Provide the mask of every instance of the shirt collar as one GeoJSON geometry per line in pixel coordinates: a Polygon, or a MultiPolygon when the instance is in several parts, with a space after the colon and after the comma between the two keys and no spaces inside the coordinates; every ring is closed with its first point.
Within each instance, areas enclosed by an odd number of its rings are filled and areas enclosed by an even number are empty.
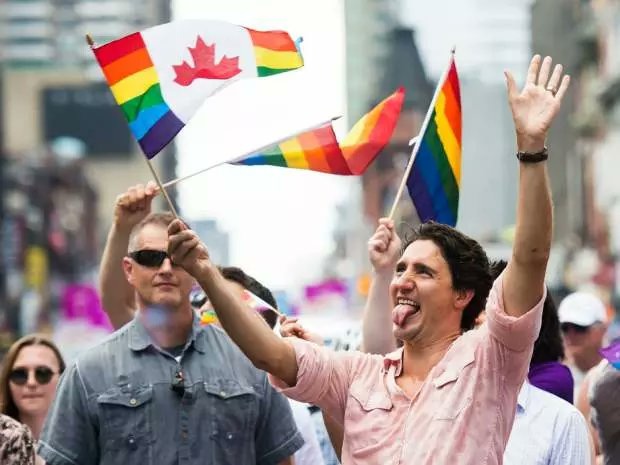
{"type": "MultiPolygon", "coordinates": [[[[136,317],[129,324],[129,348],[134,351],[142,351],[149,347],[154,345],[148,332],[136,314],[136,317]]],[[[207,345],[205,328],[200,325],[200,321],[197,315],[194,313],[192,328],[189,340],[186,345],[186,348],[193,344],[194,348],[199,352],[205,354],[207,345]]]]}
{"type": "Polygon", "coordinates": [[[529,399],[530,395],[530,385],[526,380],[523,384],[519,392],[517,400],[517,409],[524,411],[527,409],[529,399]]]}
{"type": "Polygon", "coordinates": [[[391,366],[395,366],[395,376],[399,376],[402,371],[402,364],[403,348],[400,348],[395,351],[384,356],[383,363],[384,372],[388,372],[391,366]]]}

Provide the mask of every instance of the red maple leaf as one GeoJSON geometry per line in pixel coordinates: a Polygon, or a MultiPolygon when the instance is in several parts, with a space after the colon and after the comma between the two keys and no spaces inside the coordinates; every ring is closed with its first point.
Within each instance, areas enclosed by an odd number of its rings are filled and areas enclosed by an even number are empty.
{"type": "Polygon", "coordinates": [[[195,47],[187,47],[190,53],[194,62],[193,67],[185,61],[178,65],[172,65],[176,75],[174,82],[185,87],[191,85],[194,80],[200,78],[209,79],[226,80],[235,76],[241,72],[239,65],[239,56],[231,58],[223,56],[219,63],[215,64],[215,44],[207,45],[200,36],[197,36],[195,47]]]}

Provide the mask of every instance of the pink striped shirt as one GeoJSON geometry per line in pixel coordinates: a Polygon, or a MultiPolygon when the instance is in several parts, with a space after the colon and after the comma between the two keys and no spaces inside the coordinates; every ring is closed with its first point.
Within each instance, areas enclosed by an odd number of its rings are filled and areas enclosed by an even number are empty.
{"type": "Polygon", "coordinates": [[[519,390],[526,376],[534,342],[539,332],[544,298],[530,311],[520,318],[509,317],[503,310],[502,276],[493,285],[487,304],[487,321],[481,328],[466,332],[456,340],[441,360],[430,372],[416,398],[412,400],[399,388],[395,380],[402,371],[402,349],[383,357],[355,352],[335,352],[295,338],[286,339],[295,347],[298,366],[297,384],[292,388],[272,377],[272,384],[291,398],[320,406],[322,410],[344,425],[343,465],[361,464],[376,465],[408,464],[415,465],[493,465],[501,463],[514,418],[519,390]]]}

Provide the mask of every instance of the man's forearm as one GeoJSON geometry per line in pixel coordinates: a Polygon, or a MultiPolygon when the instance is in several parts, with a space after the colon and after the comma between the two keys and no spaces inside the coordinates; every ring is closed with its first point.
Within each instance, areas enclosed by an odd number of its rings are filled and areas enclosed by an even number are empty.
{"type": "Polygon", "coordinates": [[[108,234],[100,265],[100,291],[103,308],[107,313],[114,328],[119,328],[131,320],[135,306],[135,295],[123,272],[122,265],[123,257],[127,254],[130,232],[120,229],[113,225],[108,234]]]}
{"type": "Polygon", "coordinates": [[[367,353],[386,354],[396,349],[395,340],[392,333],[391,302],[389,294],[389,287],[392,277],[392,273],[381,272],[375,274],[371,283],[368,298],[365,306],[363,320],[363,333],[362,350],[367,353]]]}
{"type": "Polygon", "coordinates": [[[512,259],[505,277],[505,284],[504,288],[505,296],[506,312],[515,316],[520,316],[535,305],[542,297],[544,289],[544,282],[546,267],[550,252],[553,224],[553,210],[546,162],[539,163],[520,163],[520,172],[516,227],[512,259]]]}
{"type": "Polygon", "coordinates": [[[295,352],[292,346],[277,336],[268,326],[259,314],[249,308],[227,282],[215,266],[211,266],[199,276],[195,276],[199,284],[206,293],[216,312],[219,321],[226,332],[256,367],[270,373],[291,386],[296,385],[297,375],[297,365],[295,352]]]}

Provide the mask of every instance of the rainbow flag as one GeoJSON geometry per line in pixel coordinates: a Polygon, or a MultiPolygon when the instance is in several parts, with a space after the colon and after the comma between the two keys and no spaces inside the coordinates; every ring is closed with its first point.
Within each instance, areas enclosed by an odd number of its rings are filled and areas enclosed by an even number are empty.
{"type": "Polygon", "coordinates": [[[407,182],[407,187],[421,221],[434,221],[454,226],[457,220],[461,170],[461,105],[459,79],[453,55],[452,55],[447,74],[439,86],[436,100],[427,126],[416,142],[419,146],[407,182]]]}
{"type": "Polygon", "coordinates": [[[288,33],[280,31],[271,31],[265,32],[248,29],[253,44],[253,48],[257,66],[257,71],[258,77],[265,77],[297,69],[303,66],[303,60],[298,47],[298,43],[292,41],[288,33]]]}
{"type": "Polygon", "coordinates": [[[404,98],[404,89],[401,88],[385,99],[357,122],[341,143],[338,142],[331,123],[295,136],[263,152],[232,162],[241,165],[267,165],[310,170],[339,175],[361,175],[389,141],[394,130],[401,110],[404,98]]]}
{"type": "Polygon", "coordinates": [[[162,150],[187,123],[206,99],[232,82],[243,78],[264,77],[293,70],[303,66],[303,60],[296,44],[285,31],[258,31],[223,22],[203,20],[188,20],[168,23],[137,32],[92,49],[111,90],[144,154],[150,159],[162,150]]]}
{"type": "MultiPolygon", "coordinates": [[[[245,289],[241,293],[242,300],[253,310],[259,313],[267,312],[270,311],[278,313],[276,309],[255,294],[245,289]]],[[[214,309],[209,304],[206,308],[200,311],[200,325],[205,326],[212,324],[220,324],[214,309]]]]}

